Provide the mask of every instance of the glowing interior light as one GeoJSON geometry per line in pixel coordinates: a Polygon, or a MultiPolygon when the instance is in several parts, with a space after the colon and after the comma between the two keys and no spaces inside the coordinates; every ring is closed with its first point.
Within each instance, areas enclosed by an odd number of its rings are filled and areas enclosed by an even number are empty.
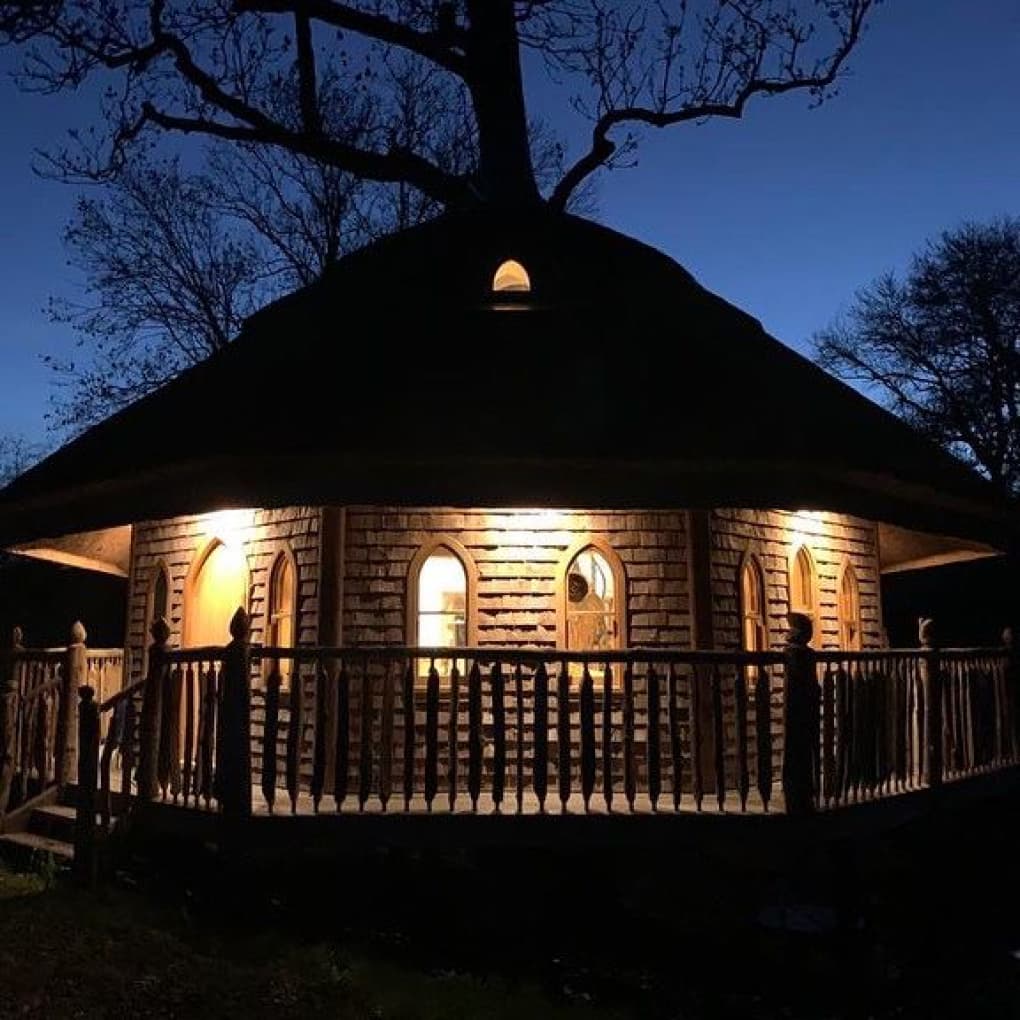
{"type": "Polygon", "coordinates": [[[530,292],[531,288],[529,276],[523,265],[514,260],[507,260],[500,265],[496,271],[493,281],[493,291],[497,293],[506,293],[510,292],[523,293],[530,292]]]}

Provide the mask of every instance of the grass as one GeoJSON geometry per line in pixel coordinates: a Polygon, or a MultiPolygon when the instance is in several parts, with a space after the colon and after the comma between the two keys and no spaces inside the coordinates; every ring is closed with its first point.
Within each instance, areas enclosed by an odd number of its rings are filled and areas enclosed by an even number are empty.
{"type": "Polygon", "coordinates": [[[888,834],[850,852],[796,847],[779,870],[755,864],[753,847],[734,847],[727,860],[710,858],[698,845],[655,854],[501,850],[475,854],[395,852],[322,859],[292,856],[271,866],[228,867],[207,852],[167,846],[134,861],[129,874],[91,894],[76,891],[45,873],[24,876],[0,871],[0,1018],[238,1017],[437,1020],[522,1018],[692,1020],[883,1020],[942,1017],[996,1020],[1020,1015],[1020,830],[1010,824],[1020,802],[945,814],[939,823],[888,834]],[[828,905],[855,922],[839,930],[808,933],[774,930],[758,922],[778,905],[828,905]]]}
{"type": "Polygon", "coordinates": [[[0,1017],[41,1018],[209,1017],[348,1018],[444,1020],[529,1017],[562,1020],[599,1020],[623,1014],[583,1004],[555,1002],[536,985],[502,978],[417,969],[323,940],[304,941],[272,930],[223,931],[135,891],[112,887],[92,895],[59,884],[49,889],[41,878],[0,869],[0,1017]]]}

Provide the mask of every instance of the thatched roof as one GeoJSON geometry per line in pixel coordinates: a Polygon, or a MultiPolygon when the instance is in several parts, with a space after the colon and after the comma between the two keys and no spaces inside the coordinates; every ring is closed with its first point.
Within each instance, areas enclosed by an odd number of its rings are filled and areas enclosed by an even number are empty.
{"type": "Polygon", "coordinates": [[[921,529],[1005,544],[1012,539],[1014,523],[987,483],[881,409],[766,334],[758,322],[703,288],[671,258],[617,233],[580,219],[543,212],[508,215],[490,211],[450,216],[383,241],[340,261],[320,282],[277,302],[252,318],[231,347],[84,434],[39,464],[0,494],[0,538],[5,542],[229,506],[338,503],[522,506],[784,506],[841,510],[921,529]],[[533,292],[515,303],[492,294],[493,273],[506,258],[518,259],[529,271],[533,292]]]}

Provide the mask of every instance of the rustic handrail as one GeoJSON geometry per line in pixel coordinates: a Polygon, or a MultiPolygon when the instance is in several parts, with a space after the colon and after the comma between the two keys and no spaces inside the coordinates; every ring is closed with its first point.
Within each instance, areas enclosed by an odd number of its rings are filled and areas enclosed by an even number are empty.
{"type": "MultiPolygon", "coordinates": [[[[509,646],[446,646],[438,647],[365,644],[342,646],[311,646],[283,647],[252,644],[249,649],[252,660],[271,659],[287,659],[302,663],[312,663],[322,659],[402,655],[419,659],[468,659],[484,664],[511,661],[534,665],[551,662],[624,664],[631,662],[665,664],[678,661],[709,664],[776,665],[784,661],[785,652],[781,650],[764,650],[760,651],[673,649],[632,647],[624,650],[589,652],[552,648],[521,648],[509,646]]],[[[885,648],[850,651],[812,648],[811,653],[818,662],[857,662],[886,659],[919,654],[919,648],[885,648]]],[[[202,646],[166,650],[167,661],[182,663],[204,662],[223,659],[224,646],[202,646]]],[[[944,657],[1006,655],[1008,650],[1003,646],[977,647],[939,648],[939,654],[944,657]]]]}
{"type": "Polygon", "coordinates": [[[113,709],[121,702],[128,698],[132,697],[143,690],[146,681],[142,679],[133,683],[119,691],[98,705],[98,709],[101,714],[108,712],[113,709]]]}

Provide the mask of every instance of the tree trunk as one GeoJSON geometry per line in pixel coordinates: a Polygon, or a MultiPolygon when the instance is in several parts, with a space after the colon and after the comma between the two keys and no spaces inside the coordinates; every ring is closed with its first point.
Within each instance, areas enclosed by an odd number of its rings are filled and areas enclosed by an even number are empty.
{"type": "Polygon", "coordinates": [[[537,202],[539,197],[531,161],[520,61],[520,54],[513,0],[468,0],[468,56],[471,66],[469,78],[479,134],[479,198],[488,203],[518,206],[537,202]]]}

